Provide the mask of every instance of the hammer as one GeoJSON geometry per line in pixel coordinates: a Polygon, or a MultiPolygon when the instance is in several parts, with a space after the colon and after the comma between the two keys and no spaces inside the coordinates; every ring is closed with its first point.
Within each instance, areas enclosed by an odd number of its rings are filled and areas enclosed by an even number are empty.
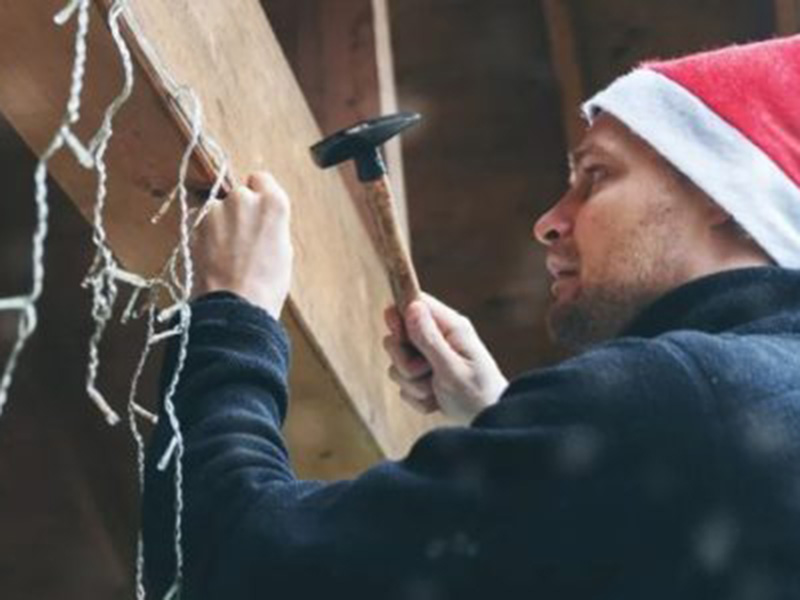
{"type": "Polygon", "coordinates": [[[387,271],[395,302],[401,311],[421,295],[417,276],[399,228],[395,212],[393,196],[387,174],[387,168],[380,151],[380,146],[402,131],[419,122],[421,116],[416,113],[400,113],[364,121],[331,135],[312,147],[311,152],[316,164],[322,168],[327,168],[351,159],[355,160],[359,181],[365,185],[367,197],[367,207],[375,229],[378,249],[387,271]]]}

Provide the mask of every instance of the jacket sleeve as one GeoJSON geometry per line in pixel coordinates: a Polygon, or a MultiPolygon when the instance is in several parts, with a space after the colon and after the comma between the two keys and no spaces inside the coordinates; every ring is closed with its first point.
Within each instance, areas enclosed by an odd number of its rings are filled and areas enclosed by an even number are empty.
{"type": "MultiPolygon", "coordinates": [[[[470,428],[441,428],[422,437],[403,461],[381,463],[354,480],[329,483],[301,481],[294,476],[280,428],[287,412],[288,340],[281,326],[261,310],[229,294],[214,294],[194,303],[188,357],[175,400],[184,438],[182,536],[185,562],[182,598],[264,598],[304,600],[326,595],[354,599],[513,597],[520,590],[529,590],[539,598],[563,598],[619,583],[625,570],[655,549],[642,542],[658,528],[665,536],[661,551],[669,552],[670,528],[680,516],[672,508],[693,486],[679,470],[696,449],[692,445],[703,435],[680,425],[682,438],[676,441],[674,432],[685,415],[677,415],[648,384],[645,369],[661,371],[658,388],[668,387],[676,396],[696,394],[690,370],[670,349],[634,341],[604,348],[550,369],[536,371],[514,382],[498,405],[480,415],[470,428]],[[659,489],[659,481],[680,475],[678,484],[659,489]]],[[[143,516],[146,569],[151,590],[160,596],[169,587],[174,569],[174,466],[162,472],[155,467],[173,435],[163,414],[148,450],[143,516]]],[[[165,380],[174,366],[174,347],[166,359],[165,380]]]]}

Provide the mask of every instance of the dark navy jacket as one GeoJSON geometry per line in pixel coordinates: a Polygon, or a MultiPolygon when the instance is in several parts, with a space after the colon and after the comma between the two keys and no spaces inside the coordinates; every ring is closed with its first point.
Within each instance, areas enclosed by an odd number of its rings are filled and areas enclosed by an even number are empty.
{"type": "MultiPolygon", "coordinates": [[[[675,289],[645,310],[624,335],[550,368],[533,371],[513,382],[497,405],[480,414],[470,428],[443,428],[422,436],[403,461],[381,463],[354,480],[327,484],[295,480],[279,428],[287,409],[288,342],[282,327],[264,312],[229,294],[214,294],[195,302],[187,366],[176,400],[186,442],[183,529],[186,562],[182,598],[303,600],[323,597],[378,600],[557,599],[800,599],[800,272],[763,267],[718,274],[675,289]]],[[[143,522],[148,579],[154,592],[164,592],[173,570],[173,475],[154,468],[171,435],[163,417],[149,448],[143,522]]]]}

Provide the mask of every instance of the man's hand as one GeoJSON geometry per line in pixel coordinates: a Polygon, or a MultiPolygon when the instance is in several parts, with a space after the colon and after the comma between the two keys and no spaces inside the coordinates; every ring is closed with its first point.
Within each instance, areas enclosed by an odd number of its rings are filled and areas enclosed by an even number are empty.
{"type": "Polygon", "coordinates": [[[290,221],[290,199],[270,173],[262,172],[249,176],[246,186],[241,186],[211,210],[197,230],[192,249],[195,266],[195,281],[194,296],[216,291],[230,291],[265,309],[274,318],[279,318],[290,288],[293,256],[289,225],[290,221]]]}
{"type": "Polygon", "coordinates": [[[449,417],[462,422],[470,422],[480,411],[496,402],[508,383],[469,320],[429,295],[424,294],[422,299],[410,304],[403,319],[395,307],[386,310],[385,317],[391,334],[384,339],[384,345],[391,358],[390,377],[400,385],[402,398],[422,413],[431,413],[440,410],[449,417]]]}

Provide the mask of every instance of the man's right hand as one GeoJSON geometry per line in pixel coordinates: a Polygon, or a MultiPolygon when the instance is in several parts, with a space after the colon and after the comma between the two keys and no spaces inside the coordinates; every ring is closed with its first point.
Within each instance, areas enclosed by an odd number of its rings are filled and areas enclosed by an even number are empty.
{"type": "Polygon", "coordinates": [[[384,345],[391,358],[390,377],[400,386],[402,398],[419,411],[428,414],[439,410],[452,419],[468,423],[481,411],[496,402],[508,383],[491,355],[479,338],[469,319],[429,295],[423,294],[422,299],[412,303],[402,317],[395,307],[388,308],[384,316],[391,333],[384,340],[384,345]]]}
{"type": "Polygon", "coordinates": [[[195,263],[195,286],[193,292],[195,297],[211,292],[223,290],[233,292],[265,310],[277,320],[280,316],[291,285],[293,254],[290,231],[290,198],[273,176],[264,171],[249,176],[246,186],[239,186],[225,199],[212,208],[195,233],[193,245],[193,256],[195,263]]]}

